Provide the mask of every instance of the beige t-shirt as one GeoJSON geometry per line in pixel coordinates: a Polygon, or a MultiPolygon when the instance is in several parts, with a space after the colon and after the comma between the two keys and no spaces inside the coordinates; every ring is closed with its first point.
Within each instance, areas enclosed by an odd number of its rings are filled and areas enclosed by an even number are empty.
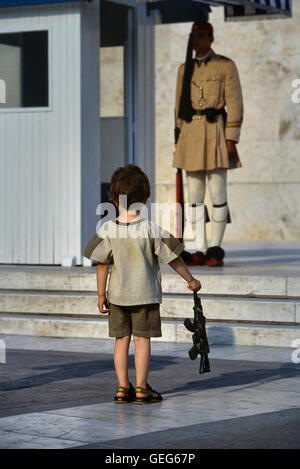
{"type": "Polygon", "coordinates": [[[150,221],[141,218],[129,223],[123,223],[113,220],[104,223],[98,233],[91,238],[84,251],[84,257],[103,263],[113,263],[108,288],[108,299],[110,303],[122,306],[162,303],[161,277],[159,261],[166,264],[178,257],[184,249],[183,245],[167,231],[150,221]]]}

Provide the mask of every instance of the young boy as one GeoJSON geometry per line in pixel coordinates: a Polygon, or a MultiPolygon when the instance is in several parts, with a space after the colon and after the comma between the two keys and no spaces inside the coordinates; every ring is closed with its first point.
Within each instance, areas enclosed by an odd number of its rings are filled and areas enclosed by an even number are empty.
{"type": "Polygon", "coordinates": [[[180,256],[184,248],[182,244],[169,233],[148,220],[141,218],[138,210],[130,208],[133,204],[145,204],[150,196],[150,184],[147,176],[138,166],[130,164],[116,170],[111,178],[110,198],[119,208],[119,217],[104,223],[98,233],[91,238],[84,252],[85,257],[98,261],[97,271],[98,306],[101,313],[109,313],[109,337],[116,337],[114,352],[114,363],[119,385],[114,399],[115,403],[127,403],[146,404],[162,401],[162,396],[147,383],[150,363],[150,337],[162,337],[159,307],[162,300],[161,281],[159,262],[167,263],[188,283],[187,287],[194,292],[201,289],[201,283],[194,278],[180,256]],[[136,389],[129,381],[128,372],[128,353],[131,335],[133,335],[135,350],[136,389]],[[110,263],[113,263],[108,289],[108,294],[106,297],[106,286],[110,263]]]}

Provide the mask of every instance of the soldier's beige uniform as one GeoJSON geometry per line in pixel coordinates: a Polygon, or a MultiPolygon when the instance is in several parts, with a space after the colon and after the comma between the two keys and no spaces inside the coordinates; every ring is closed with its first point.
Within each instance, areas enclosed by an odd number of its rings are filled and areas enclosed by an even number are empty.
{"type": "Polygon", "coordinates": [[[211,108],[220,109],[226,105],[227,117],[226,129],[224,129],[223,119],[221,115],[217,115],[215,124],[207,122],[206,116],[193,116],[192,122],[188,123],[178,118],[178,114],[183,80],[185,64],[181,64],[178,71],[176,93],[176,126],[181,130],[174,155],[173,166],[189,171],[206,170],[212,170],[220,168],[229,169],[242,166],[238,157],[236,162],[229,162],[226,144],[226,139],[239,142],[241,125],[243,116],[243,104],[241,88],[237,69],[235,64],[231,59],[218,55],[211,49],[210,53],[211,57],[207,63],[199,66],[195,62],[191,83],[191,97],[192,107],[196,110],[211,108]]]}

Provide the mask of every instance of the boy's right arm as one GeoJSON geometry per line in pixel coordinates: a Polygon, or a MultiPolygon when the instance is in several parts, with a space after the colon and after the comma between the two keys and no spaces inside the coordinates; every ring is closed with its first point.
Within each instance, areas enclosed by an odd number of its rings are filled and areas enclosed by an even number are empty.
{"type": "Polygon", "coordinates": [[[169,263],[170,267],[178,273],[183,279],[187,281],[188,285],[187,288],[188,288],[193,291],[198,291],[201,289],[201,285],[200,281],[193,277],[191,273],[181,257],[181,255],[173,260],[169,263]]]}
{"type": "Polygon", "coordinates": [[[98,302],[98,307],[100,312],[103,313],[109,313],[108,304],[106,294],[106,286],[109,268],[109,264],[104,264],[99,262],[97,266],[97,280],[98,302]]]}

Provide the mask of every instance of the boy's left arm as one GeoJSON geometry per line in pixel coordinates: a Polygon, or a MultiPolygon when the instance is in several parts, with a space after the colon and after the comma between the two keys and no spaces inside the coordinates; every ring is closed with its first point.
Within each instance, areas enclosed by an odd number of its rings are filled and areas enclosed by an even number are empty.
{"type": "Polygon", "coordinates": [[[106,286],[109,269],[109,264],[105,264],[99,262],[97,266],[97,280],[98,302],[98,307],[100,312],[105,314],[109,312],[107,299],[106,294],[106,286]]]}
{"type": "Polygon", "coordinates": [[[156,236],[154,236],[154,251],[162,263],[168,263],[172,269],[176,271],[183,279],[187,281],[189,289],[193,291],[197,291],[201,289],[201,285],[200,281],[193,277],[187,266],[180,255],[184,249],[184,245],[180,242],[171,234],[157,225],[154,225],[154,233],[156,233],[156,236]]]}
{"type": "Polygon", "coordinates": [[[178,273],[183,279],[187,281],[188,285],[187,288],[188,288],[193,291],[197,291],[201,289],[201,285],[200,281],[193,277],[191,273],[181,257],[181,255],[170,262],[169,263],[170,267],[178,273]]]}

